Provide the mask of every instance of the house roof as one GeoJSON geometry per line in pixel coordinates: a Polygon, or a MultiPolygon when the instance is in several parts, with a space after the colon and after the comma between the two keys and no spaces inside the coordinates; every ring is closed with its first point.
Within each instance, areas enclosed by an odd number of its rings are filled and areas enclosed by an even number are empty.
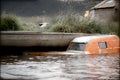
{"type": "Polygon", "coordinates": [[[115,4],[114,0],[105,0],[101,2],[93,7],[92,9],[97,9],[110,8],[115,7],[115,4]]]}

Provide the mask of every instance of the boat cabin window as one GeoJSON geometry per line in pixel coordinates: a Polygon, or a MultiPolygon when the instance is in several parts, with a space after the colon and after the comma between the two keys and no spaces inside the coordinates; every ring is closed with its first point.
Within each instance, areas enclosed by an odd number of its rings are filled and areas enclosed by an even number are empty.
{"type": "Polygon", "coordinates": [[[105,42],[99,42],[98,44],[100,49],[108,48],[107,47],[107,43],[105,42]]]}
{"type": "Polygon", "coordinates": [[[73,50],[80,51],[84,51],[85,49],[86,43],[78,43],[72,42],[70,45],[68,50],[73,50]]]}

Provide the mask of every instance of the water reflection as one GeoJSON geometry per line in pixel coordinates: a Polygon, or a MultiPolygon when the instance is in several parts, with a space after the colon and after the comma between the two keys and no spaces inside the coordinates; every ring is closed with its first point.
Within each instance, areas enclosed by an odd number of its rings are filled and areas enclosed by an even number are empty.
{"type": "Polygon", "coordinates": [[[3,79],[20,80],[104,80],[119,80],[119,54],[100,54],[96,55],[79,55],[73,56],[75,55],[69,56],[32,56],[28,55],[20,56],[2,56],[1,59],[1,78],[3,79]]]}

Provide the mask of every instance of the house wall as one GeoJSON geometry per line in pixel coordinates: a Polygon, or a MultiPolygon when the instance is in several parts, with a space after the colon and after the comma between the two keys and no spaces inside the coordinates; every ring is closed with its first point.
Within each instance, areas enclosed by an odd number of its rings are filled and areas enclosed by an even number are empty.
{"type": "Polygon", "coordinates": [[[99,21],[106,22],[111,22],[115,13],[114,8],[104,8],[106,9],[101,9],[91,10],[90,13],[90,17],[91,19],[95,19],[99,21]]]}
{"type": "Polygon", "coordinates": [[[120,21],[120,0],[114,0],[115,4],[115,13],[114,20],[118,22],[120,21]]]}
{"type": "Polygon", "coordinates": [[[109,8],[105,7],[104,8],[104,9],[99,8],[95,9],[93,9],[90,11],[90,15],[89,15],[91,19],[95,19],[99,21],[106,22],[110,22],[114,21],[117,22],[118,21],[119,23],[120,18],[119,20],[120,16],[119,13],[120,15],[120,5],[119,7],[120,3],[120,0],[113,0],[113,3],[115,3],[115,6],[113,7],[107,7],[109,8]]]}
{"type": "Polygon", "coordinates": [[[119,7],[120,3],[120,0],[114,0],[115,4],[115,7],[118,9],[120,9],[120,5],[119,7]]]}
{"type": "Polygon", "coordinates": [[[114,15],[114,8],[109,8],[111,9],[99,9],[95,11],[95,18],[96,16],[99,20],[109,22],[110,20],[111,22],[114,15]]]}
{"type": "Polygon", "coordinates": [[[90,11],[90,17],[93,19],[98,19],[96,20],[104,22],[108,22],[112,21],[113,17],[115,13],[114,8],[109,8],[107,9],[98,9],[90,11]]]}

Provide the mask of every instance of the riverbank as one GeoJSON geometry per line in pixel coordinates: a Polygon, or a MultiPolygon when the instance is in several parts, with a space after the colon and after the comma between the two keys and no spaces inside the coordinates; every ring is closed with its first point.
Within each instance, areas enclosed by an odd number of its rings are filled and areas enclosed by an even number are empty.
{"type": "Polygon", "coordinates": [[[8,54],[16,54],[17,51],[17,54],[21,54],[22,52],[29,51],[65,51],[67,48],[69,43],[72,39],[76,37],[85,36],[91,35],[93,34],[79,33],[66,33],[50,32],[43,32],[43,33],[35,31],[1,31],[0,34],[0,43],[1,55],[8,54]]]}

